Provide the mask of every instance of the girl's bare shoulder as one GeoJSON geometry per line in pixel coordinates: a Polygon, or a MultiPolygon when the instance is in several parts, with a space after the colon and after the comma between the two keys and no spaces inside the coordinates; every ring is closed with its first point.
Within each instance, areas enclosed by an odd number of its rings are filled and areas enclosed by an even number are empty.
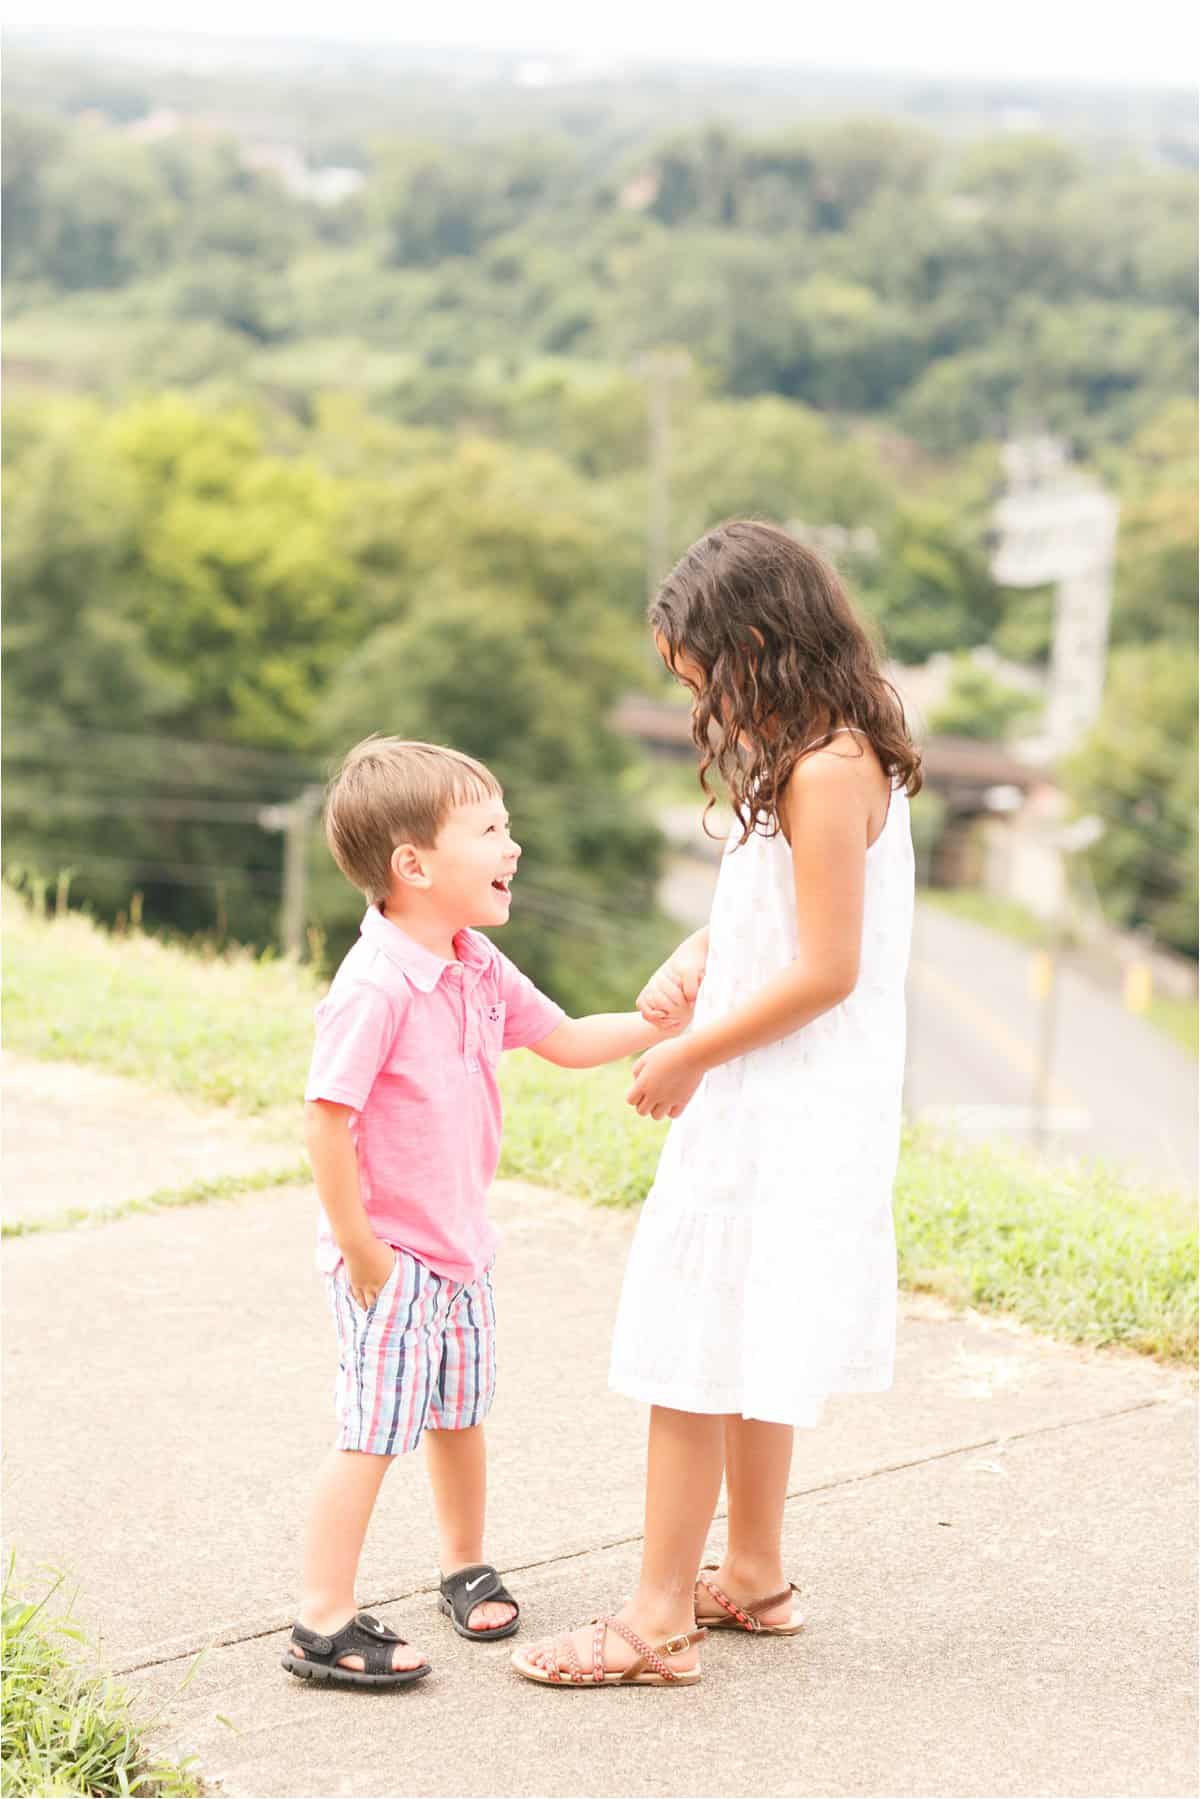
{"type": "Polygon", "coordinates": [[[781,812],[786,834],[790,837],[790,823],[800,812],[819,811],[827,807],[861,813],[870,839],[884,821],[889,801],[889,782],[873,744],[864,736],[845,733],[802,756],[791,770],[781,796],[781,812]]]}

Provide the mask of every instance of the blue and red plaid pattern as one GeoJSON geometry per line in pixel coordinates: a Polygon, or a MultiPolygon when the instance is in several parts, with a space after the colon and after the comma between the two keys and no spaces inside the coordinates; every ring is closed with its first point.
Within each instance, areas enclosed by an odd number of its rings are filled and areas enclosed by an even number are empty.
{"type": "Polygon", "coordinates": [[[344,1262],[325,1278],[340,1349],[335,1401],[339,1425],[337,1448],[374,1454],[399,1455],[416,1448],[424,1429],[467,1429],[481,1422],[491,1408],[495,1384],[495,1308],[489,1271],[467,1286],[437,1274],[408,1252],[397,1249],[392,1274],[367,1312],[350,1297],[344,1262]]]}

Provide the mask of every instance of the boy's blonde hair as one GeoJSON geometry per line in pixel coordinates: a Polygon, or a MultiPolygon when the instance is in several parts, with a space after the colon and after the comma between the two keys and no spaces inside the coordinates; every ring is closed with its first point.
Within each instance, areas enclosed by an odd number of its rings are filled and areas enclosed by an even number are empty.
{"type": "Polygon", "coordinates": [[[352,747],[328,788],[325,812],[325,832],[331,853],[343,873],[373,905],[386,898],[391,888],[391,853],[405,842],[430,848],[454,806],[503,794],[499,783],[486,766],[461,752],[421,742],[373,736],[352,747]]]}

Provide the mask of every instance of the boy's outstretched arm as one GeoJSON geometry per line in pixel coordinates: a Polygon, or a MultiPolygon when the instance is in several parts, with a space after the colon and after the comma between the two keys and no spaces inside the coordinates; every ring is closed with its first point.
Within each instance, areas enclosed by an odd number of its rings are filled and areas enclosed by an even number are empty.
{"type": "Polygon", "coordinates": [[[530,1046],[534,1054],[560,1067],[582,1069],[624,1059],[641,1053],[677,1033],[681,1025],[665,1030],[649,1023],[637,1012],[628,1013],[596,1014],[565,1020],[544,1038],[530,1046]]]}

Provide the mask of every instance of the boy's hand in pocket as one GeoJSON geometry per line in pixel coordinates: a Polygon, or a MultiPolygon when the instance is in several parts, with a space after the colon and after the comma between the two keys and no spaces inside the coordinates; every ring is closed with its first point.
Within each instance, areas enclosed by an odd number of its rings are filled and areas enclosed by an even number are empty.
{"type": "Polygon", "coordinates": [[[372,1235],[362,1242],[342,1249],[350,1297],[365,1310],[369,1310],[390,1277],[396,1262],[396,1253],[391,1246],[372,1235]]]}

